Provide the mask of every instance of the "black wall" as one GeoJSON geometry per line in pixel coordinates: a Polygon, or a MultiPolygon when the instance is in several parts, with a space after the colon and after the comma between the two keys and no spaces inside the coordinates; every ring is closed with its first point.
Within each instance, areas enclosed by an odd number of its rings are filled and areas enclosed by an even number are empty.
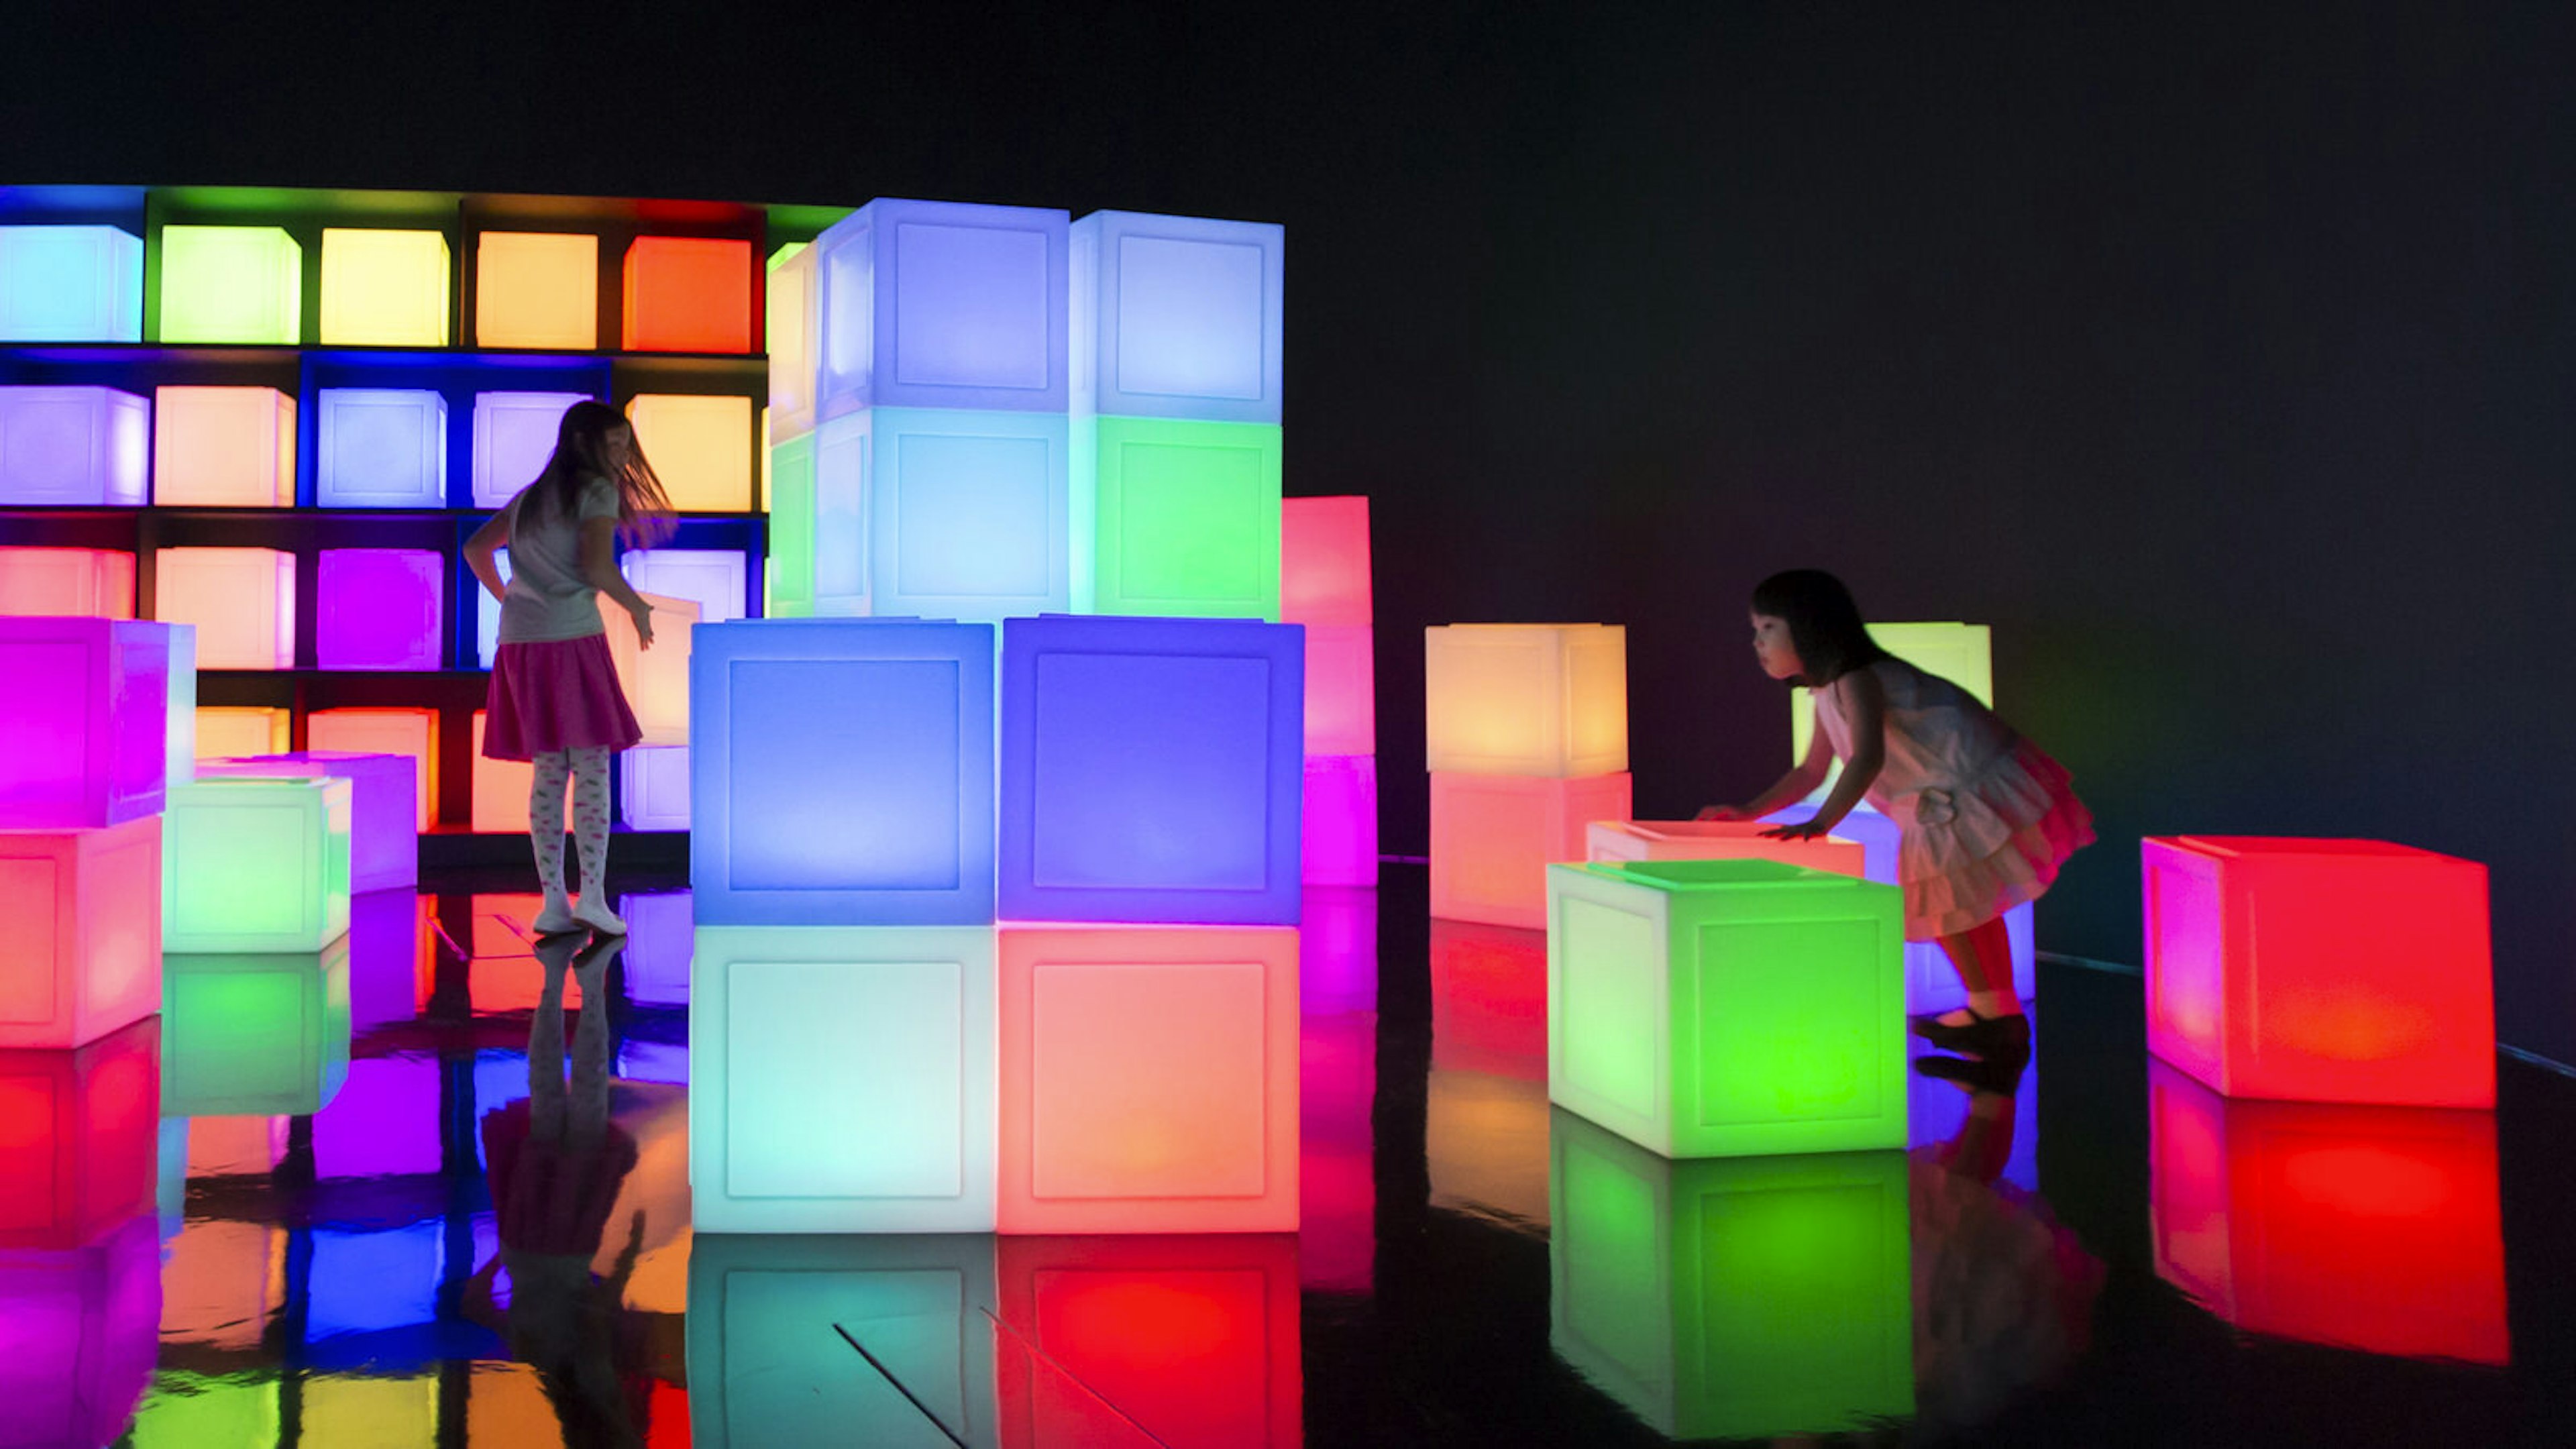
{"type": "Polygon", "coordinates": [[[1629,625],[1634,765],[1644,815],[1752,793],[1787,756],[1786,704],[1748,662],[1741,600],[1763,572],[1808,563],[1843,572],[1874,616],[1990,622],[2002,712],[2073,767],[2105,830],[2041,909],[2046,947],[2137,960],[2136,838],[2166,831],[2380,835],[2492,864],[2501,1029],[2514,1044],[2576,1060],[2576,781],[2560,746],[2575,699],[2560,564],[2575,524],[2571,30],[2564,6],[2201,7],[1760,5],[1706,3],[1503,20],[1463,5],[1241,17],[1232,6],[1057,7],[1006,20],[844,5],[810,13],[633,5],[612,21],[264,6],[222,21],[140,22],[113,8],[33,7],[0,50],[0,180],[451,188],[854,203],[882,193],[1276,219],[1290,232],[1289,491],[1369,493],[1377,514],[1381,750],[1388,849],[1422,848],[1419,627],[1449,621],[1600,619],[1629,625]]]}

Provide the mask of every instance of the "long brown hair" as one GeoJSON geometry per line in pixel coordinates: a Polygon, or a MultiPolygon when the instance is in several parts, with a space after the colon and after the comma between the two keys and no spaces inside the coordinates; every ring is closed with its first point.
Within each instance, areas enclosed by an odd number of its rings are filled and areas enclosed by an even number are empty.
{"type": "Polygon", "coordinates": [[[632,428],[627,419],[607,404],[588,399],[568,407],[560,423],[556,448],[528,491],[538,505],[560,519],[576,518],[581,492],[591,478],[609,478],[619,497],[618,531],[623,542],[632,547],[648,547],[667,541],[675,530],[674,509],[663,486],[637,440],[631,442],[623,468],[611,469],[606,462],[606,440],[613,429],[632,428]]]}
{"type": "Polygon", "coordinates": [[[1846,673],[1890,657],[1870,636],[1848,588],[1835,576],[1822,570],[1802,569],[1774,574],[1757,585],[1750,602],[1753,612],[1781,619],[1786,624],[1804,672],[1784,682],[1792,686],[1823,687],[1846,673]]]}

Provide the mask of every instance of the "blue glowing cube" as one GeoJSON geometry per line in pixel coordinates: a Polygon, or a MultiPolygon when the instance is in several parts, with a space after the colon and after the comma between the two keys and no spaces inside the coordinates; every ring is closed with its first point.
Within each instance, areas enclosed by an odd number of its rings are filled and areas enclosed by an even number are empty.
{"type": "Polygon", "coordinates": [[[393,508],[437,510],[446,508],[447,408],[444,397],[435,391],[403,389],[323,388],[318,393],[318,450],[315,479],[315,503],[322,508],[393,508]]]}
{"type": "Polygon", "coordinates": [[[993,628],[986,624],[887,619],[741,621],[697,628],[690,661],[692,874],[701,925],[961,925],[993,919],[993,628]]]}
{"type": "Polygon", "coordinates": [[[1275,424],[1281,421],[1284,228],[1274,224],[1104,211],[1088,215],[1070,227],[1073,410],[1123,415],[1275,424]]]}
{"type": "Polygon", "coordinates": [[[472,497],[477,508],[499,508],[535,479],[552,456],[557,441],[562,415],[575,403],[591,399],[588,394],[553,392],[484,392],[475,396],[472,497]]]}
{"type": "Polygon", "coordinates": [[[621,818],[630,829],[642,831],[686,831],[689,827],[690,760],[687,746],[635,748],[624,753],[621,762],[620,799],[621,818]]]}
{"type": "MultiPolygon", "coordinates": [[[[877,408],[834,420],[832,435],[836,441],[855,431],[862,439],[858,507],[865,514],[857,533],[868,545],[864,568],[870,612],[999,622],[1006,617],[1065,611],[1070,607],[1068,424],[1064,415],[1027,412],[877,408]]],[[[850,482],[843,443],[832,479],[835,511],[844,506],[850,482]]]]}
{"type": "Polygon", "coordinates": [[[813,244],[820,284],[818,399],[822,418],[878,406],[1064,411],[1068,405],[1068,213],[1061,210],[879,198],[829,228],[813,244]]]}
{"type": "Polygon", "coordinates": [[[1106,614],[1281,619],[1282,429],[1276,425],[1083,415],[1073,418],[1071,448],[1076,610],[1106,614]]]}
{"type": "Polygon", "coordinates": [[[143,297],[143,246],[139,238],[121,229],[102,225],[0,225],[0,342],[140,342],[143,297]]]}
{"type": "Polygon", "coordinates": [[[1000,872],[1000,914],[1007,920],[1222,924],[1295,924],[1301,868],[1303,627],[1236,620],[1053,616],[1010,620],[1004,625],[1000,872]]]}
{"type": "Polygon", "coordinates": [[[139,507],[145,503],[152,427],[150,400],[135,394],[104,386],[0,386],[0,505],[35,505],[139,507]]]}
{"type": "Polygon", "coordinates": [[[165,956],[163,961],[162,1112],[168,1117],[310,1115],[323,1109],[347,1077],[352,1026],[348,945],[345,937],[319,953],[249,953],[165,956]]]}
{"type": "Polygon", "coordinates": [[[811,438],[810,474],[811,552],[809,591],[812,613],[824,617],[855,617],[870,614],[867,525],[873,440],[869,413],[864,411],[825,422],[811,438]]]}

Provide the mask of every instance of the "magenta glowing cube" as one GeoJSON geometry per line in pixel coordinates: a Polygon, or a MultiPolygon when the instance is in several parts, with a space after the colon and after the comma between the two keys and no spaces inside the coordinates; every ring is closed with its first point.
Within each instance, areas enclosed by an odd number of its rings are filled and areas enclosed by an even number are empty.
{"type": "Polygon", "coordinates": [[[1101,210],[1070,227],[1074,409],[1115,415],[1276,424],[1282,417],[1284,229],[1275,224],[1101,210]]]}
{"type": "Polygon", "coordinates": [[[410,756],[323,751],[271,756],[212,759],[196,762],[198,775],[261,778],[338,778],[352,781],[351,892],[357,894],[418,884],[418,780],[416,763],[410,756]]]}
{"type": "Polygon", "coordinates": [[[620,814],[628,828],[641,831],[686,831],[689,827],[690,762],[687,746],[633,748],[621,757],[620,814]]]}
{"type": "Polygon", "coordinates": [[[148,399],[113,388],[94,386],[48,387],[0,386],[0,505],[89,506],[142,506],[146,501],[152,406],[148,399]]]}
{"type": "Polygon", "coordinates": [[[439,393],[427,390],[328,388],[319,390],[318,448],[314,502],[322,508],[396,508],[434,510],[446,508],[447,404],[439,393]]]}
{"type": "Polygon", "coordinates": [[[13,1446],[106,1444],[120,1441],[157,1364],[162,1303],[162,1266],[155,1220],[147,1214],[130,1220],[87,1245],[64,1250],[0,1255],[0,1401],[8,1405],[0,1442],[13,1446]]]}
{"type": "Polygon", "coordinates": [[[148,816],[107,828],[60,831],[0,831],[0,956],[0,1048],[71,1048],[87,1043],[161,1009],[160,817],[148,816]]]}
{"type": "Polygon", "coordinates": [[[437,551],[397,549],[324,549],[318,558],[316,662],[322,669],[432,671],[441,667],[442,601],[445,580],[442,556],[437,551]]]}
{"type": "Polygon", "coordinates": [[[166,627],[151,623],[56,617],[0,617],[0,680],[7,680],[7,704],[0,708],[0,829],[97,828],[156,813],[163,807],[168,767],[166,743],[171,645],[166,627]]]}
{"type": "Polygon", "coordinates": [[[1378,878],[1377,780],[1373,755],[1307,757],[1304,761],[1302,835],[1302,878],[1305,884],[1323,886],[1375,886],[1378,878]]]}
{"type": "Polygon", "coordinates": [[[878,198],[831,227],[813,244],[820,276],[820,406],[824,419],[871,407],[963,408],[1061,412],[1068,407],[1068,213],[1063,210],[878,198]]]}
{"type": "Polygon", "coordinates": [[[1373,889],[1317,887],[1304,891],[1299,931],[1301,1011],[1308,1016],[1375,1012],[1378,999],[1378,895],[1373,889]]]}
{"type": "Polygon", "coordinates": [[[477,508],[499,508],[535,479],[553,454],[563,414],[575,403],[592,399],[588,394],[544,392],[486,392],[475,396],[472,499],[477,508]]]}

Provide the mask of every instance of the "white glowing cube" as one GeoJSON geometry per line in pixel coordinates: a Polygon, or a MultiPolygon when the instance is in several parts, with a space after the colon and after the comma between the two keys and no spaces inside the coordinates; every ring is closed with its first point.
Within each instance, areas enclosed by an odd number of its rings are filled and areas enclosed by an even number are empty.
{"type": "Polygon", "coordinates": [[[1625,635],[1623,626],[1590,624],[1517,625],[1471,624],[1426,629],[1427,769],[1441,773],[1569,778],[1623,772],[1628,768],[1625,635]]]}
{"type": "Polygon", "coordinates": [[[699,927],[691,973],[693,1079],[689,1096],[693,1222],[699,1232],[989,1232],[994,1229],[996,934],[988,927],[699,927]]]}
{"type": "Polygon", "coordinates": [[[131,552],[80,548],[0,547],[0,616],[78,616],[131,620],[135,609],[136,558],[131,552]]]}
{"type": "Polygon", "coordinates": [[[10,923],[0,942],[0,1048],[68,1049],[83,1045],[159,1010],[161,955],[160,871],[161,819],[156,814],[99,829],[0,831],[0,918],[10,923]]]}
{"type": "Polygon", "coordinates": [[[813,245],[819,276],[820,416],[880,406],[1064,411],[1068,404],[1068,213],[1060,210],[878,198],[825,231],[813,245]]]}
{"type": "Polygon", "coordinates": [[[752,400],[745,396],[645,394],[636,396],[626,408],[639,447],[656,471],[675,509],[685,513],[738,513],[750,511],[754,503],[754,454],[756,447],[752,400]]]}
{"type": "Polygon", "coordinates": [[[1009,617],[1066,611],[1070,607],[1072,559],[1066,419],[1060,414],[995,410],[874,408],[833,420],[824,431],[816,478],[818,594],[846,595],[853,587],[851,563],[840,554],[855,538],[865,548],[855,570],[872,613],[993,622],[1009,617]]]}
{"type": "Polygon", "coordinates": [[[262,548],[170,548],[155,553],[155,618],[163,622],[192,625],[197,629],[199,669],[287,670],[295,665],[295,560],[288,552],[262,548]]]}
{"type": "Polygon", "coordinates": [[[348,941],[345,935],[319,952],[289,952],[170,955],[163,960],[162,1111],[171,1117],[312,1115],[330,1102],[347,1076],[352,1031],[348,941]]]}
{"type": "Polygon", "coordinates": [[[197,739],[196,631],[191,625],[164,625],[169,657],[166,692],[167,712],[165,730],[166,782],[183,782],[194,777],[197,739]]]}
{"type": "Polygon", "coordinates": [[[628,583],[639,591],[695,603],[699,609],[696,622],[709,625],[746,617],[748,558],[742,550],[660,548],[627,552],[620,563],[628,583]]]}
{"type": "Polygon", "coordinates": [[[117,227],[100,225],[0,225],[0,342],[140,342],[143,298],[143,245],[139,238],[117,227]]]}
{"type": "Polygon", "coordinates": [[[620,788],[621,817],[631,830],[686,831],[689,827],[690,762],[687,747],[654,747],[629,750],[622,757],[620,788]]]}
{"type": "Polygon", "coordinates": [[[649,745],[686,745],[689,741],[689,666],[692,632],[699,619],[699,605],[691,600],[676,599],[639,590],[639,595],[652,606],[653,645],[643,648],[630,615],[615,606],[602,609],[608,644],[621,687],[649,745]]]}
{"type": "Polygon", "coordinates": [[[155,389],[152,501],[159,506],[291,508],[296,505],[296,400],[272,387],[165,386],[155,389]]]}
{"type": "Polygon", "coordinates": [[[166,818],[163,857],[164,947],[172,953],[316,952],[346,934],[349,925],[353,786],[344,779],[204,778],[171,790],[166,818]]]}
{"type": "Polygon", "coordinates": [[[140,506],[146,501],[152,403],[142,397],[113,388],[92,386],[52,387],[0,386],[0,504],[50,506],[140,506]]]}
{"type": "Polygon", "coordinates": [[[1284,252],[1284,229],[1274,224],[1103,211],[1085,217],[1070,228],[1073,409],[1118,415],[1264,423],[1281,422],[1284,252]]]}
{"type": "Polygon", "coordinates": [[[811,432],[817,420],[819,301],[818,251],[809,244],[797,243],[780,249],[769,262],[766,289],[766,342],[769,382],[769,437],[773,445],[811,432]]]}
{"type": "Polygon", "coordinates": [[[318,393],[318,457],[316,461],[316,505],[325,508],[397,508],[435,510],[446,508],[447,404],[435,390],[325,388],[318,393]]]}
{"type": "Polygon", "coordinates": [[[554,392],[485,392],[476,394],[473,417],[472,496],[475,507],[493,509],[503,506],[538,476],[556,448],[563,414],[575,403],[592,400],[587,394],[554,392]]]}

